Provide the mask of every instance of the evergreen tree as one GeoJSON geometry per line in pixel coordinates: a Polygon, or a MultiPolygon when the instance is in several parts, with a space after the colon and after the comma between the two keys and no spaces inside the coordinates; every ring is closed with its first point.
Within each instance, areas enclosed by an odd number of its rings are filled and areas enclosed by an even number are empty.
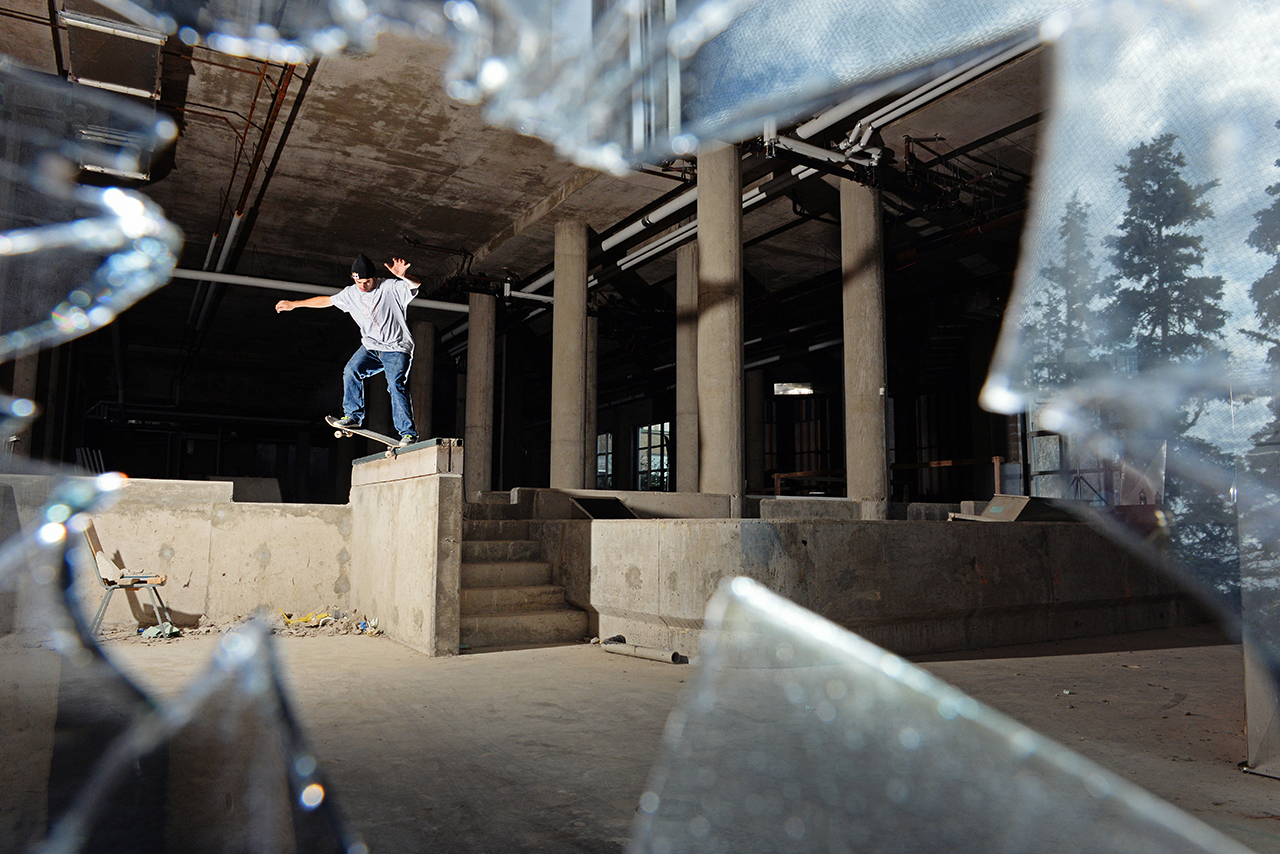
{"type": "Polygon", "coordinates": [[[1047,384],[1062,385],[1081,379],[1093,344],[1093,312],[1090,306],[1100,290],[1099,268],[1094,259],[1093,240],[1088,227],[1089,205],[1081,201],[1077,190],[1067,203],[1057,231],[1062,246],[1060,262],[1041,267],[1040,274],[1045,284],[1032,304],[1030,338],[1034,341],[1036,361],[1042,366],[1036,379],[1047,384]]]}
{"type": "MultiPolygon", "coordinates": [[[[1280,396],[1273,395],[1269,403],[1272,418],[1252,437],[1253,447],[1245,456],[1253,488],[1247,495],[1241,512],[1245,520],[1241,531],[1242,573],[1246,578],[1275,577],[1280,571],[1280,556],[1275,545],[1271,519],[1280,498],[1280,396]]],[[[1280,362],[1280,182],[1267,186],[1266,191],[1274,200],[1271,205],[1254,213],[1256,225],[1246,239],[1247,244],[1261,253],[1273,257],[1273,265],[1251,285],[1249,295],[1255,307],[1258,329],[1241,329],[1257,342],[1268,345],[1266,361],[1273,370],[1280,362]]]]}
{"type": "MultiPolygon", "coordinates": [[[[1270,344],[1268,352],[1268,363],[1274,366],[1280,361],[1280,182],[1266,187],[1266,193],[1276,199],[1270,206],[1254,214],[1256,225],[1245,241],[1249,245],[1263,254],[1272,256],[1275,260],[1271,268],[1252,284],[1249,294],[1256,308],[1260,331],[1250,333],[1252,337],[1270,344]]],[[[1280,402],[1273,401],[1273,410],[1280,402]]],[[[1280,168],[1280,159],[1274,163],[1280,168]]],[[[1275,124],[1280,129],[1280,121],[1275,124]]]]}
{"type": "Polygon", "coordinates": [[[1127,208],[1118,233],[1105,241],[1113,251],[1110,259],[1117,273],[1112,281],[1116,289],[1109,317],[1120,341],[1119,330],[1129,330],[1129,342],[1140,367],[1190,360],[1212,353],[1220,337],[1228,313],[1221,306],[1224,283],[1220,276],[1194,276],[1191,272],[1203,264],[1203,238],[1190,230],[1196,224],[1214,216],[1204,196],[1219,183],[1214,181],[1192,186],[1181,174],[1186,162],[1183,154],[1174,151],[1175,134],[1164,134],[1129,151],[1129,163],[1116,166],[1128,195],[1127,208]]]}
{"type": "MultiPolygon", "coordinates": [[[[1228,314],[1222,305],[1224,282],[1220,276],[1193,275],[1204,262],[1203,238],[1192,229],[1214,215],[1204,196],[1218,184],[1217,180],[1195,185],[1184,179],[1185,157],[1174,148],[1176,134],[1164,134],[1129,151],[1128,163],[1117,166],[1128,204],[1117,234],[1106,238],[1115,275],[1110,281],[1115,291],[1106,311],[1116,345],[1134,356],[1139,371],[1192,362],[1222,353],[1221,339],[1228,314]]],[[[1178,411],[1165,413],[1168,436],[1148,435],[1144,437],[1151,448],[1164,437],[1168,442],[1169,470],[1166,474],[1165,503],[1176,519],[1170,542],[1173,557],[1219,595],[1231,595],[1238,575],[1235,506],[1198,477],[1180,474],[1204,465],[1226,471],[1232,462],[1223,451],[1191,432],[1210,401],[1184,389],[1178,411]]]]}

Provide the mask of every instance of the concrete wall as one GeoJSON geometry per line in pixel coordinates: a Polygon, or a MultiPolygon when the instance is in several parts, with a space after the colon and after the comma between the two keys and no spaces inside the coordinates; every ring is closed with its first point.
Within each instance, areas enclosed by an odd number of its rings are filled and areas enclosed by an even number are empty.
{"type": "Polygon", "coordinates": [[[396,640],[429,655],[454,655],[459,647],[462,514],[463,491],[460,448],[455,462],[446,451],[426,449],[389,458],[373,457],[358,461],[353,471],[351,501],[353,529],[350,592],[352,607],[378,620],[378,627],[396,640]]]}
{"type": "MultiPolygon", "coordinates": [[[[233,503],[231,483],[130,479],[115,503],[95,516],[95,526],[107,555],[134,573],[164,573],[169,579],[159,592],[179,626],[231,622],[248,616],[260,607],[300,614],[331,605],[349,610],[351,507],[327,505],[233,503]]],[[[17,516],[24,526],[32,523],[56,482],[47,476],[0,476],[0,500],[11,493],[17,516]]],[[[129,592],[114,593],[103,626],[148,624],[156,622],[150,597],[129,592]]],[[[77,579],[76,589],[90,618],[105,594],[96,580],[87,575],[77,579]]]]}
{"type": "Polygon", "coordinates": [[[888,520],[925,521],[947,521],[949,513],[963,513],[963,504],[921,503],[904,503],[872,501],[851,501],[844,498],[792,497],[758,499],[756,512],[747,514],[754,518],[769,519],[807,519],[822,518],[855,521],[880,519],[880,514],[887,513],[888,520]]]}
{"type": "Polygon", "coordinates": [[[546,555],[554,560],[570,601],[593,612],[593,629],[601,638],[622,633],[630,643],[695,652],[706,603],[724,578],[744,574],[805,607],[893,651],[906,655],[1122,632],[1203,620],[1204,616],[1180,589],[1085,525],[1065,523],[1021,523],[990,525],[938,522],[807,520],[677,520],[537,522],[546,555]]]}
{"type": "MultiPolygon", "coordinates": [[[[724,578],[742,574],[895,652],[913,654],[1146,629],[1204,618],[1182,591],[1085,525],[1069,523],[978,524],[919,521],[855,521],[825,518],[588,520],[537,519],[530,524],[570,602],[590,611],[593,634],[622,634],[639,645],[695,651],[706,603],[724,578]]],[[[430,655],[455,655],[458,645],[462,512],[461,453],[445,446],[356,461],[350,506],[233,503],[230,483],[131,480],[116,504],[95,518],[103,546],[132,571],[165,573],[170,580],[161,593],[180,625],[235,621],[262,607],[300,613],[331,606],[373,618],[390,637],[430,655]]],[[[0,524],[31,523],[51,488],[48,477],[0,477],[0,524]]],[[[132,626],[153,621],[149,599],[116,594],[106,623],[132,626]]],[[[104,594],[88,577],[78,584],[90,615],[104,594]]],[[[13,629],[13,620],[0,613],[0,631],[13,629]]]]}

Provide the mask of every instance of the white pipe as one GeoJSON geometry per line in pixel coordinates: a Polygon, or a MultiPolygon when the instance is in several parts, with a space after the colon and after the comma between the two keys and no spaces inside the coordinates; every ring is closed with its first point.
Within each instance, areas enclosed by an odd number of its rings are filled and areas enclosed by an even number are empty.
{"type": "Polygon", "coordinates": [[[235,213],[230,223],[215,270],[219,272],[223,270],[232,247],[238,235],[239,230],[243,220],[243,213],[235,213]]]}
{"type": "Polygon", "coordinates": [[[826,111],[795,129],[794,135],[802,139],[807,139],[881,98],[892,93],[897,87],[897,81],[901,78],[895,78],[875,85],[861,91],[855,96],[840,104],[826,111]]]}
{"type": "Polygon", "coordinates": [[[218,236],[218,232],[213,232],[202,268],[204,270],[208,270],[216,247],[218,236]]]}
{"type": "Polygon", "coordinates": [[[938,77],[859,121],[849,135],[851,142],[861,131],[861,138],[855,143],[851,152],[865,148],[875,130],[970,81],[992,69],[1033,49],[1041,43],[1039,37],[1032,37],[1014,46],[985,57],[977,57],[938,77]]]}
{"type": "Polygon", "coordinates": [[[678,664],[688,663],[689,659],[677,651],[662,650],[625,643],[602,643],[601,648],[607,652],[656,661],[678,664]]]}
{"type": "MultiPolygon", "coordinates": [[[[238,234],[241,225],[243,221],[243,213],[235,212],[231,221],[218,260],[214,269],[217,273],[223,270],[238,234]]],[[[197,330],[203,330],[206,322],[212,312],[217,290],[210,287],[205,293],[195,325],[197,330]]],[[[210,282],[216,281],[207,276],[202,280],[210,282]]]]}
{"type": "MultiPolygon", "coordinates": [[[[668,217],[678,211],[696,202],[697,196],[697,187],[695,186],[602,241],[600,249],[606,251],[668,217]]],[[[526,293],[537,291],[554,281],[554,269],[520,290],[526,293]]]]}
{"type": "Polygon", "coordinates": [[[778,137],[775,141],[775,147],[809,157],[813,159],[822,160],[836,164],[843,165],[847,163],[847,156],[839,152],[813,145],[805,142],[784,137],[778,137]]]}
{"type": "MultiPolygon", "coordinates": [[[[320,295],[333,295],[341,289],[305,283],[291,282],[223,273],[181,269],[175,269],[172,273],[173,278],[204,281],[253,287],[296,293],[306,293],[320,295]]],[[[418,298],[411,301],[410,305],[431,309],[467,313],[469,309],[469,305],[418,298]]]]}
{"type": "Polygon", "coordinates": [[[552,296],[530,293],[523,291],[511,291],[510,282],[504,282],[504,296],[518,298],[546,303],[554,303],[554,297],[552,296]]]}

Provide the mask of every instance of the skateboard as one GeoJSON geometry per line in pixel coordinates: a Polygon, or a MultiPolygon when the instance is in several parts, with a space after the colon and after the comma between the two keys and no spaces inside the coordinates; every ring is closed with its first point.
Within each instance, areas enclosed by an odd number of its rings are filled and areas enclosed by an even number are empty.
{"type": "Polygon", "coordinates": [[[387,446],[386,457],[394,457],[401,448],[399,441],[383,434],[360,427],[342,427],[337,424],[338,419],[332,416],[326,416],[325,420],[334,430],[334,435],[339,438],[357,435],[379,442],[387,446]]]}

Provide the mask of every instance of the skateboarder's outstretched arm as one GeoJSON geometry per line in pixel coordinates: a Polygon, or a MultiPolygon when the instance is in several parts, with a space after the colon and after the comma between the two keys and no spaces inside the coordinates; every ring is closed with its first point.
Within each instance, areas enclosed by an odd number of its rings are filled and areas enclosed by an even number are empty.
{"type": "Polygon", "coordinates": [[[301,300],[294,301],[286,300],[281,300],[276,303],[275,309],[278,313],[292,310],[299,307],[308,308],[320,308],[332,306],[332,301],[330,296],[326,295],[321,295],[301,300]]]}
{"type": "Polygon", "coordinates": [[[391,262],[384,265],[396,278],[401,279],[407,282],[415,289],[419,287],[421,283],[416,277],[408,275],[407,271],[410,265],[406,260],[399,258],[393,258],[391,262]]]}

